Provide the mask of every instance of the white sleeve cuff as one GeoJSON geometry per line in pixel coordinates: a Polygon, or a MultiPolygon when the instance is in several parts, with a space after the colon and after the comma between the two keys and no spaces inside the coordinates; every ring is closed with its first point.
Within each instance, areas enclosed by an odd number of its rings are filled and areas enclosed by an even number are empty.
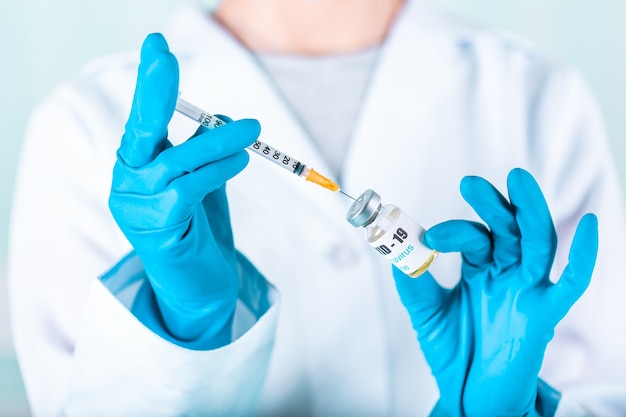
{"type": "MultiPolygon", "coordinates": [[[[241,300],[248,310],[248,315],[257,318],[255,324],[230,344],[219,349],[204,351],[186,349],[163,339],[144,326],[129,310],[126,303],[132,298],[129,294],[141,279],[138,268],[141,264],[136,257],[129,256],[101,280],[94,282],[87,300],[83,325],[77,340],[71,390],[67,415],[81,415],[136,416],[213,415],[249,415],[255,406],[263,385],[273,345],[279,302],[275,289],[257,274],[251,277],[254,282],[244,283],[253,294],[244,294],[241,300]]],[[[251,266],[244,263],[243,268],[251,266]]]]}

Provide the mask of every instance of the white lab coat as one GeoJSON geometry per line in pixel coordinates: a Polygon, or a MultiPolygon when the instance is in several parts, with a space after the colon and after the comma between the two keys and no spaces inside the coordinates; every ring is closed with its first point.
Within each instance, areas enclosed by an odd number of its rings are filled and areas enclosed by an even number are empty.
{"type": "MultiPolygon", "coordinates": [[[[134,89],[138,51],[94,61],[74,80],[57,89],[33,116],[21,158],[12,226],[10,263],[11,307],[16,348],[33,412],[37,416],[77,415],[138,416],[250,414],[259,395],[258,415],[339,416],[427,416],[439,394],[394,287],[389,264],[365,243],[361,231],[353,228],[343,218],[351,201],[312,185],[252,155],[250,165],[227,186],[236,244],[275,289],[254,273],[245,273],[244,303],[238,309],[243,335],[230,345],[214,351],[190,351],[174,345],[149,332],[127,309],[142,274],[136,256],[124,257],[131,249],[106,208],[112,168],[134,89]]],[[[554,276],[563,269],[576,223],[585,212],[596,212],[600,223],[600,255],[590,288],[558,327],[546,355],[542,377],[573,401],[602,416],[626,416],[626,305],[621,299],[626,290],[622,261],[626,248],[626,232],[621,192],[598,111],[578,73],[543,58],[530,46],[512,36],[471,26],[430,12],[415,2],[407,3],[383,47],[345,159],[341,179],[343,188],[354,195],[373,187],[385,201],[400,206],[425,227],[453,218],[477,218],[457,191],[463,175],[483,175],[505,192],[506,173],[513,167],[525,167],[537,178],[552,210],[561,244],[554,276]]],[[[255,117],[261,121],[263,139],[324,173],[331,171],[251,54],[194,7],[182,9],[165,33],[181,67],[181,89],[187,99],[200,107],[236,118],[255,117]]],[[[431,271],[448,286],[458,278],[458,256],[441,254],[431,271]]],[[[180,116],[175,116],[169,132],[174,140],[183,140],[196,127],[180,116]]],[[[578,415],[563,405],[559,415],[578,415]]]]}

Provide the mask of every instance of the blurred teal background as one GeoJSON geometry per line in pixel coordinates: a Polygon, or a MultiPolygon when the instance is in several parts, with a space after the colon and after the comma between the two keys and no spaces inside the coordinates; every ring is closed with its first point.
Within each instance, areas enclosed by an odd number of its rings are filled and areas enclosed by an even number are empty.
{"type": "MultiPolygon", "coordinates": [[[[9,331],[6,286],[6,264],[8,221],[17,156],[28,117],[34,106],[47,95],[54,86],[75,74],[80,66],[94,57],[123,50],[138,49],[145,34],[159,29],[160,25],[183,0],[110,0],[104,3],[74,0],[50,1],[32,0],[27,2],[3,1],[0,5],[0,26],[5,34],[0,39],[0,118],[2,149],[0,153],[0,416],[27,416],[28,410],[12,348],[9,331]]],[[[583,72],[596,95],[606,118],[608,131],[623,180],[626,184],[626,100],[626,83],[621,79],[626,72],[626,3],[622,0],[447,0],[421,0],[431,2],[481,23],[517,33],[529,39],[548,55],[577,67],[583,72]]]]}

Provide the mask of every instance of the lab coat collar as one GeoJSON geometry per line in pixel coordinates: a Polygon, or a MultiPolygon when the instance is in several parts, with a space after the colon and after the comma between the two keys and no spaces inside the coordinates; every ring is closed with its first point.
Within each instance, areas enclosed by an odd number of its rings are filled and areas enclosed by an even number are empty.
{"type": "MultiPolygon", "coordinates": [[[[344,165],[344,181],[347,189],[361,191],[371,187],[393,201],[398,195],[398,174],[420,171],[419,167],[409,170],[398,165],[396,155],[400,153],[415,155],[414,163],[417,167],[425,156],[419,153],[423,121],[427,120],[442,99],[462,80],[461,45],[467,41],[471,32],[455,27],[420,2],[408,1],[397,19],[384,44],[363,105],[354,138],[349,149],[344,165]]],[[[403,181],[419,182],[433,173],[421,172],[421,178],[402,178],[403,181]]]]}

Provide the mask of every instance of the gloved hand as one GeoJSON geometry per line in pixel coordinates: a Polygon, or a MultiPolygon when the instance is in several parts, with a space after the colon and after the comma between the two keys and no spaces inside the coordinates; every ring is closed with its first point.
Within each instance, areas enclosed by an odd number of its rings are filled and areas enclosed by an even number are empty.
{"type": "Polygon", "coordinates": [[[109,207],[117,223],[142,261],[148,280],[141,288],[132,307],[133,313],[145,324],[158,334],[180,345],[196,349],[216,348],[230,342],[230,328],[238,294],[238,271],[224,183],[243,169],[249,160],[244,148],[252,144],[261,132],[256,120],[240,120],[213,130],[202,129],[183,144],[173,147],[167,138],[167,126],[173,114],[178,94],[178,65],[161,34],[152,34],[147,37],[143,44],[133,105],[117,155],[109,201],[109,207]]]}
{"type": "Polygon", "coordinates": [[[545,395],[551,390],[538,377],[547,344],[553,336],[555,327],[588,286],[595,263],[598,243],[596,215],[587,214],[580,221],[570,249],[569,262],[556,285],[548,281],[558,242],[546,202],[536,182],[528,172],[515,168],[508,176],[509,201],[485,180],[479,177],[467,177],[462,180],[461,191],[464,198],[487,224],[488,228],[476,222],[453,220],[435,226],[426,232],[425,241],[432,248],[442,252],[462,252],[461,281],[452,289],[443,288],[427,273],[413,280],[394,268],[394,276],[401,299],[408,310],[422,348],[440,390],[439,411],[444,410],[451,416],[503,417],[508,416],[545,416],[554,414],[559,396],[545,395]]]}

